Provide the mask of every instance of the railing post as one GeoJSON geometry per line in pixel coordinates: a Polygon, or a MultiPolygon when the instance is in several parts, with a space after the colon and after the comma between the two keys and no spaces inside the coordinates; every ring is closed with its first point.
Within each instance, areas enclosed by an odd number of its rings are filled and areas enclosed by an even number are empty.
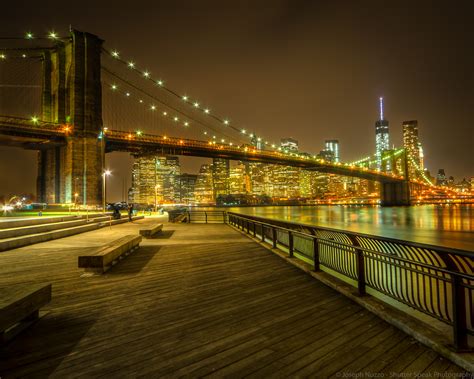
{"type": "Polygon", "coordinates": [[[246,224],[247,234],[250,234],[250,223],[247,219],[246,221],[246,224]]]}
{"type": "Polygon", "coordinates": [[[467,331],[466,308],[465,296],[464,289],[462,285],[462,278],[455,274],[451,274],[452,297],[453,311],[453,343],[456,350],[458,351],[469,350],[467,331]]]}
{"type": "Polygon", "coordinates": [[[293,235],[291,231],[288,231],[289,244],[288,247],[289,253],[289,257],[293,257],[294,244],[293,243],[293,235]]]}
{"type": "Polygon", "coordinates": [[[272,236],[273,248],[277,248],[277,233],[276,228],[272,228],[272,236]]]}
{"type": "Polygon", "coordinates": [[[205,223],[208,223],[208,220],[207,213],[205,210],[205,223]]]}
{"type": "Polygon", "coordinates": [[[261,241],[264,242],[265,242],[264,226],[265,225],[261,224],[261,241]]]}
{"type": "Polygon", "coordinates": [[[360,246],[355,236],[349,234],[348,237],[350,238],[351,242],[354,247],[356,256],[356,267],[358,286],[358,292],[359,296],[364,296],[366,293],[365,285],[366,279],[365,271],[364,252],[359,248],[360,246]]]}
{"type": "Polygon", "coordinates": [[[188,218],[188,223],[191,223],[191,216],[189,211],[187,212],[188,218]]]}
{"type": "Polygon", "coordinates": [[[253,220],[253,224],[252,222],[253,226],[253,236],[256,237],[256,224],[253,220]]]}
{"type": "Polygon", "coordinates": [[[365,283],[365,272],[364,255],[363,251],[360,249],[356,248],[356,260],[358,283],[358,292],[360,296],[364,296],[366,294],[365,283]]]}
{"type": "Polygon", "coordinates": [[[320,271],[320,263],[319,250],[319,246],[318,239],[317,238],[313,238],[313,257],[314,271],[320,271]]]}

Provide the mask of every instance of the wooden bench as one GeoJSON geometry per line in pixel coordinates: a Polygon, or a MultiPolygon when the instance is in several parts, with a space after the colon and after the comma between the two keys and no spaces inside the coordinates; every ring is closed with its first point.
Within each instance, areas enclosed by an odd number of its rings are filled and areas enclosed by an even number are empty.
{"type": "Polygon", "coordinates": [[[163,228],[163,224],[156,224],[156,225],[145,228],[140,229],[140,235],[141,235],[146,238],[151,238],[151,237],[159,232],[161,232],[163,228]]]}
{"type": "Polygon", "coordinates": [[[78,267],[86,269],[84,270],[90,272],[102,273],[106,271],[116,263],[120,259],[126,256],[139,247],[142,237],[138,235],[126,235],[101,247],[93,253],[89,255],[82,255],[78,257],[78,267]]]}
{"type": "Polygon", "coordinates": [[[51,301],[52,284],[36,284],[34,285],[15,285],[0,289],[0,344],[5,343],[36,321],[39,317],[39,309],[47,304],[51,301]]]}

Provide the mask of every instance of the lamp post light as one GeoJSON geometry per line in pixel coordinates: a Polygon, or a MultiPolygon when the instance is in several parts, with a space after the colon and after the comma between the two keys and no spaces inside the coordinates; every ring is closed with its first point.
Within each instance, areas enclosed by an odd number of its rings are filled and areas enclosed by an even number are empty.
{"type": "Polygon", "coordinates": [[[105,170],[103,174],[103,211],[105,214],[106,210],[106,178],[111,175],[111,171],[109,170],[105,170]]]}
{"type": "Polygon", "coordinates": [[[155,194],[154,209],[156,215],[157,212],[157,198],[158,188],[160,188],[160,186],[161,185],[157,184],[155,186],[155,194]]]}
{"type": "Polygon", "coordinates": [[[77,207],[77,202],[79,193],[78,195],[77,191],[75,194],[74,192],[74,203],[76,209],[77,207]]]}

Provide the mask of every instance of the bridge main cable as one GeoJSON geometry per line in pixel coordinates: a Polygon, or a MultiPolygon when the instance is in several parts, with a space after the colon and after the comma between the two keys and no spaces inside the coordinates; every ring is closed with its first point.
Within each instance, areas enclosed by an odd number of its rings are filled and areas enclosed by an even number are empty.
{"type": "MultiPolygon", "coordinates": [[[[191,116],[177,108],[161,100],[157,97],[145,90],[134,84],[128,80],[122,77],[115,72],[102,65],[101,68],[110,75],[125,83],[129,86],[143,94],[148,97],[181,115],[204,127],[224,136],[232,140],[237,140],[244,143],[248,142],[240,137],[240,130],[238,138],[231,136],[220,130],[191,116]]],[[[236,127],[232,129],[237,130],[236,127]]]]}

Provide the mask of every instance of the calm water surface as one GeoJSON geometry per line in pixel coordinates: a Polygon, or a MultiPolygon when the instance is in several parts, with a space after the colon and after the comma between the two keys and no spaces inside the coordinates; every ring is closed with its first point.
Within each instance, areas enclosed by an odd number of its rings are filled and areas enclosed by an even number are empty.
{"type": "Polygon", "coordinates": [[[474,252],[474,205],[424,205],[408,207],[390,207],[384,208],[376,206],[304,206],[234,207],[226,210],[242,213],[277,219],[341,229],[423,243],[458,248],[474,252]]]}

